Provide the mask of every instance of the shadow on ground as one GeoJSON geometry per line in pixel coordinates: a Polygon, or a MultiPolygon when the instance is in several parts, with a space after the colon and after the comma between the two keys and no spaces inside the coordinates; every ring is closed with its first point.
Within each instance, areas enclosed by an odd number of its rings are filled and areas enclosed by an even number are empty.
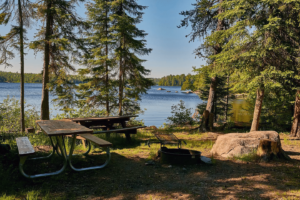
{"type": "MultiPolygon", "coordinates": [[[[277,197],[295,199],[300,199],[300,179],[299,168],[300,164],[299,160],[293,160],[289,162],[279,160],[268,163],[256,163],[238,162],[220,158],[216,158],[216,164],[212,165],[201,164],[190,166],[174,166],[162,165],[156,161],[154,165],[145,165],[147,159],[136,155],[126,156],[112,152],[112,158],[110,163],[106,168],[102,169],[83,172],[74,172],[68,167],[66,171],[59,175],[31,180],[23,177],[18,170],[18,165],[19,159],[16,151],[12,151],[11,153],[5,156],[0,156],[0,197],[4,195],[17,197],[21,199],[25,198],[29,191],[36,191],[37,196],[52,199],[168,199],[273,199],[277,197]]],[[[27,161],[25,169],[28,173],[40,173],[54,171],[61,167],[62,159],[55,155],[52,160],[38,161],[27,161]]],[[[101,164],[104,159],[104,155],[92,155],[87,158],[80,156],[74,159],[74,164],[78,167],[83,167],[101,164]]],[[[300,154],[297,152],[288,152],[288,154],[300,154]]]]}

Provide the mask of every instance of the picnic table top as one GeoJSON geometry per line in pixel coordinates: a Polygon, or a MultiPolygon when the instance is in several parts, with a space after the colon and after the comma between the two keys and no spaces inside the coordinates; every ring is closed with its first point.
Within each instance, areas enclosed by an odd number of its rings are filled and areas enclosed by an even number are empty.
{"type": "Polygon", "coordinates": [[[93,130],[85,127],[81,125],[71,121],[67,120],[39,120],[35,122],[39,125],[39,126],[47,135],[52,136],[65,135],[80,134],[89,133],[93,133],[93,130]]]}
{"type": "Polygon", "coordinates": [[[69,118],[65,120],[70,120],[78,122],[81,121],[101,121],[112,120],[117,119],[115,120],[121,119],[125,119],[134,117],[138,117],[138,115],[130,115],[126,116],[112,116],[104,117],[106,116],[102,117],[96,117],[80,118],[69,118]]]}

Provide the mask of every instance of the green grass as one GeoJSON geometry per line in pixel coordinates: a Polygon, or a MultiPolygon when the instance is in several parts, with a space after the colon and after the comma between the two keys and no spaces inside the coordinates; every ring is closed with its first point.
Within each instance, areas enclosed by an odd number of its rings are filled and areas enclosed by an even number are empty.
{"type": "Polygon", "coordinates": [[[238,160],[246,162],[257,162],[261,159],[260,158],[257,154],[257,151],[255,150],[250,153],[241,155],[242,156],[235,156],[231,159],[235,160],[238,160]]]}

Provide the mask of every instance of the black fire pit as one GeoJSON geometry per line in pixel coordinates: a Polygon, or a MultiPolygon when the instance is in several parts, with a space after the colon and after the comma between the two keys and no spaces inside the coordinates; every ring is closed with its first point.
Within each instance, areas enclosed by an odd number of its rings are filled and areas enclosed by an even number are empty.
{"type": "Polygon", "coordinates": [[[192,150],[184,149],[169,149],[165,147],[163,147],[159,150],[160,152],[160,159],[161,163],[165,164],[178,165],[188,165],[200,163],[201,152],[192,150]]]}

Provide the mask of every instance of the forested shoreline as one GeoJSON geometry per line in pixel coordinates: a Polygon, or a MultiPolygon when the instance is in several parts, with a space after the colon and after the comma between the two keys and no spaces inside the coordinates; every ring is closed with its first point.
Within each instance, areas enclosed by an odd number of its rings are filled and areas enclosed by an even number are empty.
{"type": "MultiPolygon", "coordinates": [[[[0,71],[0,83],[20,83],[20,74],[16,72],[8,72],[0,71]]],[[[24,83],[42,83],[42,74],[30,73],[25,73],[24,76],[24,83]]],[[[71,81],[75,83],[81,83],[83,82],[83,78],[77,75],[69,75],[70,82],[71,81]]]]}

